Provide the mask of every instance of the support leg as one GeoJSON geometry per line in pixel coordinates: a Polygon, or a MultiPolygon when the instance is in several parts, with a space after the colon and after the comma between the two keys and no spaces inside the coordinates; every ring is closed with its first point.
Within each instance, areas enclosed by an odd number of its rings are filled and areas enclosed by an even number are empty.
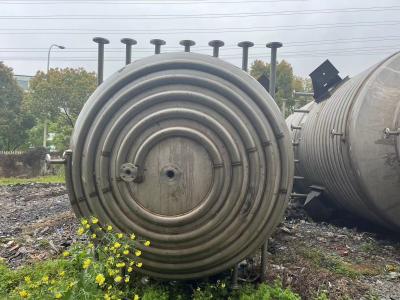
{"type": "Polygon", "coordinates": [[[264,282],[266,281],[267,271],[267,257],[268,239],[267,242],[266,240],[262,246],[261,251],[261,281],[264,282]]]}
{"type": "Polygon", "coordinates": [[[232,290],[236,290],[239,289],[238,280],[238,270],[239,264],[236,264],[234,267],[234,269],[232,277],[232,283],[231,288],[232,290]]]}

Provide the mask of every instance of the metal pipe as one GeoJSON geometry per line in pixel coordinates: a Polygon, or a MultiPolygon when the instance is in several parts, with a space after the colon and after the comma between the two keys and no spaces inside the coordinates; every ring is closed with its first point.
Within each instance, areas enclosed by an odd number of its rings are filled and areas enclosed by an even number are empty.
{"type": "Polygon", "coordinates": [[[179,44],[183,46],[184,46],[184,51],[186,52],[190,52],[190,47],[195,45],[195,42],[192,40],[181,40],[179,44]]]}
{"type": "Polygon", "coordinates": [[[160,54],[161,52],[161,46],[166,44],[166,42],[164,40],[160,39],[153,39],[149,41],[151,42],[150,43],[154,45],[155,47],[155,54],[160,54]]]}
{"type": "Polygon", "coordinates": [[[109,44],[109,40],[101,37],[96,37],[92,39],[94,40],[93,41],[98,44],[98,65],[97,80],[97,84],[100,85],[103,81],[104,60],[104,46],[105,44],[109,44]]]}
{"type": "Polygon", "coordinates": [[[136,45],[137,43],[137,41],[133,39],[127,38],[123,38],[122,40],[121,38],[121,43],[125,44],[126,45],[126,49],[125,64],[127,65],[131,63],[131,57],[132,49],[132,45],[136,45]]]}
{"type": "Polygon", "coordinates": [[[213,47],[213,57],[218,57],[219,55],[219,48],[223,46],[224,46],[224,42],[220,40],[213,40],[209,42],[209,46],[213,47]]]}
{"type": "Polygon", "coordinates": [[[267,263],[268,245],[268,240],[266,240],[263,244],[261,250],[261,281],[264,282],[266,281],[267,273],[267,263]]]}
{"type": "Polygon", "coordinates": [[[269,92],[273,99],[275,99],[275,94],[276,78],[276,74],[277,54],[277,49],[283,46],[283,44],[279,42],[271,42],[266,45],[266,47],[271,48],[271,56],[270,73],[270,77],[269,92]]]}
{"type": "Polygon", "coordinates": [[[243,49],[242,56],[242,70],[246,71],[247,73],[248,67],[248,48],[255,46],[254,45],[254,43],[249,41],[241,41],[243,42],[239,42],[238,45],[240,47],[243,49]]]}

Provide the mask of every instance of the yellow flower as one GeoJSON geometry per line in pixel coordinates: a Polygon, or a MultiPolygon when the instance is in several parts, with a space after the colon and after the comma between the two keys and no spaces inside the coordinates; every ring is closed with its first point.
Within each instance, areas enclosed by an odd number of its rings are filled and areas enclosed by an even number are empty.
{"type": "Polygon", "coordinates": [[[56,293],[55,295],[55,299],[60,299],[62,296],[62,294],[60,293],[56,293]]]}
{"type": "Polygon", "coordinates": [[[122,233],[118,233],[117,235],[118,236],[116,237],[121,239],[123,236],[123,234],[122,233]]]}
{"type": "Polygon", "coordinates": [[[93,239],[95,239],[97,236],[94,232],[91,237],[93,239]]]}
{"type": "Polygon", "coordinates": [[[90,249],[93,249],[94,248],[94,244],[93,243],[89,243],[87,247],[90,249]]]}
{"type": "Polygon", "coordinates": [[[77,232],[78,235],[83,235],[85,231],[84,228],[80,227],[77,232]]]}
{"type": "Polygon", "coordinates": [[[116,267],[121,268],[125,267],[125,263],[123,262],[119,263],[118,264],[117,262],[116,267]]]}
{"type": "Polygon", "coordinates": [[[83,263],[83,269],[88,269],[91,264],[92,260],[91,262],[91,259],[86,259],[83,263]]]}
{"type": "Polygon", "coordinates": [[[68,257],[70,254],[70,252],[68,251],[64,251],[63,254],[64,257],[68,257]]]}
{"type": "Polygon", "coordinates": [[[104,284],[105,280],[105,278],[103,274],[98,274],[95,279],[96,283],[98,283],[99,286],[102,286],[104,284]]]}
{"type": "Polygon", "coordinates": [[[133,300],[139,300],[140,299],[138,295],[136,293],[133,298],[133,300]]]}
{"type": "Polygon", "coordinates": [[[143,253],[139,250],[136,250],[135,253],[136,256],[139,256],[143,253]]]}
{"type": "Polygon", "coordinates": [[[26,298],[30,295],[29,294],[27,291],[23,290],[19,292],[20,297],[25,298],[26,298]]]}
{"type": "Polygon", "coordinates": [[[135,235],[133,232],[130,236],[130,239],[134,240],[136,236],[135,235]]]}
{"type": "Polygon", "coordinates": [[[47,284],[49,281],[49,277],[47,276],[43,276],[42,279],[43,283],[47,284]]]}
{"type": "Polygon", "coordinates": [[[93,224],[97,224],[99,220],[95,217],[92,217],[92,221],[91,219],[92,223],[93,224]]]}
{"type": "Polygon", "coordinates": [[[113,246],[115,246],[113,247],[117,249],[121,247],[121,244],[117,242],[115,242],[113,246]]]}
{"type": "Polygon", "coordinates": [[[87,229],[91,228],[90,227],[90,224],[86,224],[85,227],[87,229]]]}
{"type": "Polygon", "coordinates": [[[105,300],[111,300],[111,297],[107,294],[105,294],[104,297],[105,300]]]}
{"type": "Polygon", "coordinates": [[[142,263],[140,262],[135,265],[139,268],[143,267],[142,266],[142,263]]]}
{"type": "Polygon", "coordinates": [[[73,288],[71,287],[75,286],[76,282],[70,282],[69,284],[69,288],[73,288]]]}
{"type": "Polygon", "coordinates": [[[150,246],[150,241],[146,240],[148,241],[145,241],[144,245],[147,247],[150,246]]]}
{"type": "Polygon", "coordinates": [[[114,279],[114,281],[118,283],[121,282],[122,278],[121,276],[116,276],[114,279]]]}
{"type": "Polygon", "coordinates": [[[125,283],[128,283],[130,279],[129,276],[125,276],[125,280],[124,278],[125,283]]]}
{"type": "Polygon", "coordinates": [[[102,249],[105,251],[108,251],[109,248],[106,246],[102,249]]]}
{"type": "Polygon", "coordinates": [[[25,276],[27,277],[24,277],[25,282],[28,284],[32,283],[31,282],[31,280],[30,276],[25,276]]]}
{"type": "Polygon", "coordinates": [[[129,254],[129,250],[124,250],[123,253],[124,255],[128,255],[129,254]]]}
{"type": "Polygon", "coordinates": [[[113,229],[111,225],[108,225],[107,227],[107,231],[112,231],[112,229],[113,229]]]}
{"type": "Polygon", "coordinates": [[[109,276],[113,276],[115,274],[114,270],[111,269],[109,270],[108,271],[109,276]]]}
{"type": "Polygon", "coordinates": [[[130,267],[127,269],[128,273],[132,272],[133,268],[132,270],[132,267],[130,267]]]}
{"type": "Polygon", "coordinates": [[[129,265],[132,266],[135,264],[135,261],[130,261],[129,265]]]}
{"type": "Polygon", "coordinates": [[[88,220],[86,219],[82,219],[81,222],[82,225],[84,225],[88,224],[88,220]]]}
{"type": "Polygon", "coordinates": [[[59,271],[59,276],[63,277],[65,275],[65,271],[61,271],[60,273],[59,271]]]}

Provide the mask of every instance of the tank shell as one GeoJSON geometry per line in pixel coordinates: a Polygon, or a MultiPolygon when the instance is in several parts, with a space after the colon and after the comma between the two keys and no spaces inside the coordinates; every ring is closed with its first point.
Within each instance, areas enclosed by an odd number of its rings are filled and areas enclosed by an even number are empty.
{"type": "MultiPolygon", "coordinates": [[[[384,128],[398,128],[400,103],[400,54],[396,53],[355,77],[342,83],[333,93],[331,97],[320,103],[314,103],[301,129],[301,138],[297,147],[295,158],[299,160],[296,175],[305,177],[305,183],[298,183],[300,189],[307,189],[311,184],[325,187],[325,195],[339,206],[370,220],[381,224],[392,230],[400,231],[400,159],[398,153],[398,136],[385,137],[384,128]]],[[[288,118],[288,126],[302,119],[302,113],[288,118]]],[[[297,133],[291,132],[294,137],[297,133]]]]}
{"type": "Polygon", "coordinates": [[[175,279],[188,279],[206,276],[225,270],[255,251],[270,235],[282,218],[292,186],[293,170],[293,155],[289,132],[276,104],[262,86],[245,72],[219,59],[194,53],[167,53],[150,57],[130,64],[101,84],[85,105],[76,123],[71,142],[72,158],[67,167],[67,184],[72,205],[78,216],[95,216],[122,232],[131,233],[151,241],[151,247],[144,249],[141,272],[160,278],[175,279]]]}

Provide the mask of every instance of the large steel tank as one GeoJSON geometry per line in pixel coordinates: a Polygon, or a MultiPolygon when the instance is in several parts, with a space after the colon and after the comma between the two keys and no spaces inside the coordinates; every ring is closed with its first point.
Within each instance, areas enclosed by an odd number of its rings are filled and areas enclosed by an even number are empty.
{"type": "Polygon", "coordinates": [[[305,112],[296,113],[288,117],[287,124],[291,129],[295,150],[296,171],[297,179],[294,189],[300,193],[309,192],[308,202],[315,196],[319,196],[320,201],[331,201],[338,206],[370,220],[383,225],[392,230],[400,231],[400,158],[399,154],[400,102],[400,54],[396,53],[350,80],[344,80],[333,92],[329,98],[319,103],[312,103],[303,108],[305,112]]]}
{"type": "Polygon", "coordinates": [[[101,84],[85,105],[76,123],[67,157],[67,184],[72,205],[78,216],[94,216],[124,232],[135,234],[151,241],[151,246],[143,252],[143,272],[160,278],[177,279],[190,279],[217,273],[230,267],[255,251],[270,235],[282,218],[291,191],[293,176],[293,155],[290,134],[275,102],[260,84],[245,72],[217,58],[191,53],[170,53],[152,56],[130,64],[101,84]]]}

